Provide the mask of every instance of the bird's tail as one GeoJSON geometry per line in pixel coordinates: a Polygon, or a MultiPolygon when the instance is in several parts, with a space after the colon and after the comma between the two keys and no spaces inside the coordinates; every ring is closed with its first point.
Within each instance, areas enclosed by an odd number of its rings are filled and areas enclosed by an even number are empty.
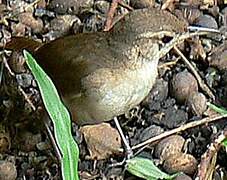
{"type": "Polygon", "coordinates": [[[4,47],[3,48],[3,49],[10,50],[22,51],[24,49],[28,50],[29,52],[33,53],[39,48],[42,46],[42,43],[39,42],[28,38],[22,37],[12,37],[10,41],[6,43],[4,47]]]}

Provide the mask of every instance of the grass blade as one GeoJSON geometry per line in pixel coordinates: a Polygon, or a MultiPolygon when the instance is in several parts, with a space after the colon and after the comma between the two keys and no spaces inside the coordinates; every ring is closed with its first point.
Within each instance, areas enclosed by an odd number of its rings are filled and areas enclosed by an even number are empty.
{"type": "Polygon", "coordinates": [[[61,164],[62,176],[64,180],[78,180],[78,167],[79,151],[78,147],[73,138],[71,132],[71,124],[70,117],[69,113],[61,101],[61,100],[54,85],[51,80],[47,75],[37,63],[30,53],[25,50],[23,52],[27,63],[36,80],[46,109],[53,123],[54,129],[54,135],[59,149],[62,155],[61,164]]]}

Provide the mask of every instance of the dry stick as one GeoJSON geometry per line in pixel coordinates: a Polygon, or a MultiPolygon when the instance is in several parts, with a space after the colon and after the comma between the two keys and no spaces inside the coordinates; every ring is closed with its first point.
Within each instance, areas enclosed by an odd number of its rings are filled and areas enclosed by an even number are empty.
{"type": "Polygon", "coordinates": [[[154,142],[162,139],[168,136],[178,133],[187,129],[195,127],[201,125],[216,121],[221,119],[227,117],[227,114],[223,115],[218,115],[205,118],[202,119],[198,121],[194,121],[186,124],[179,127],[165,132],[157,136],[151,138],[147,140],[132,147],[132,150],[134,150],[142,147],[154,142]]]}
{"type": "Polygon", "coordinates": [[[36,110],[36,108],[28,96],[24,91],[21,86],[18,86],[18,88],[21,93],[24,97],[25,99],[31,107],[34,112],[36,110]]]}
{"type": "Polygon", "coordinates": [[[158,69],[166,69],[164,68],[170,69],[169,66],[173,66],[176,65],[180,58],[179,56],[178,58],[175,58],[177,59],[169,62],[167,62],[162,64],[158,66],[158,69]]]}
{"type": "MultiPolygon", "coordinates": [[[[31,107],[34,112],[36,110],[36,108],[28,96],[24,91],[20,85],[18,85],[18,88],[21,93],[24,97],[25,99],[31,107]]],[[[3,55],[3,61],[4,65],[10,74],[11,76],[15,77],[15,73],[13,72],[9,66],[7,61],[5,57],[3,55]]]]}
{"type": "Polygon", "coordinates": [[[125,16],[125,14],[121,15],[114,20],[114,13],[116,9],[118,4],[127,9],[130,11],[134,10],[133,9],[131,6],[125,3],[121,0],[113,0],[111,4],[111,6],[107,15],[107,18],[106,23],[104,29],[104,31],[109,31],[116,23],[117,22],[125,16]]]}
{"type": "Polygon", "coordinates": [[[227,130],[225,130],[214,140],[215,141],[211,143],[206,152],[202,155],[200,164],[198,170],[197,176],[196,176],[195,180],[206,180],[209,178],[206,176],[210,176],[213,174],[208,173],[209,169],[209,166],[212,162],[212,160],[215,155],[218,151],[222,145],[221,143],[227,138],[227,130]]]}
{"type": "Polygon", "coordinates": [[[13,72],[9,66],[9,65],[4,55],[2,55],[4,65],[10,74],[11,76],[15,77],[15,73],[13,72]]]}
{"type": "Polygon", "coordinates": [[[122,1],[121,1],[117,3],[120,3],[118,4],[125,8],[129,10],[130,11],[134,10],[132,9],[134,8],[124,2],[122,1]]]}
{"type": "Polygon", "coordinates": [[[206,92],[207,95],[211,98],[213,99],[211,100],[215,100],[215,96],[214,95],[207,85],[205,84],[200,76],[193,66],[187,59],[181,51],[175,46],[174,49],[179,56],[181,56],[182,59],[186,65],[192,72],[197,80],[199,85],[202,90],[206,92]]]}
{"type": "MultiPolygon", "coordinates": [[[[57,156],[59,160],[60,160],[62,156],[61,155],[55,140],[53,135],[46,120],[44,120],[44,123],[48,133],[47,133],[52,143],[55,150],[57,156]]],[[[24,97],[25,99],[31,107],[34,112],[36,109],[35,105],[32,102],[29,98],[28,96],[24,91],[21,86],[18,85],[18,88],[21,93],[24,97]]],[[[4,65],[10,74],[11,76],[15,77],[15,74],[11,69],[5,57],[3,55],[3,61],[4,65]]]]}
{"type": "Polygon", "coordinates": [[[48,135],[52,143],[54,150],[59,161],[62,159],[62,155],[57,144],[53,134],[51,130],[47,121],[49,120],[47,119],[42,120],[44,121],[44,124],[46,128],[47,132],[48,135]]]}
{"type": "Polygon", "coordinates": [[[104,31],[109,31],[112,26],[111,25],[113,20],[114,14],[115,11],[117,7],[119,2],[123,0],[112,0],[112,2],[109,10],[107,16],[107,18],[105,26],[104,31]]]}
{"type": "Polygon", "coordinates": [[[161,10],[165,10],[175,2],[175,0],[166,0],[161,7],[161,10]]]}

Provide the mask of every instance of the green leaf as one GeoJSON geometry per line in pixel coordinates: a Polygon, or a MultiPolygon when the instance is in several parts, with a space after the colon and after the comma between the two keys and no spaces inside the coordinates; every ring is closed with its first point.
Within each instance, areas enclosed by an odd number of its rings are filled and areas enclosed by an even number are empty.
{"type": "Polygon", "coordinates": [[[227,139],[225,139],[222,141],[222,145],[226,146],[224,147],[227,148],[227,139]]]}
{"type": "Polygon", "coordinates": [[[71,132],[71,124],[70,117],[69,113],[61,101],[61,100],[54,85],[51,80],[47,75],[37,63],[30,53],[25,50],[23,52],[27,63],[34,76],[36,80],[46,109],[53,123],[54,129],[54,135],[59,149],[62,155],[61,160],[61,164],[62,176],[64,180],[78,180],[78,167],[79,151],[78,147],[73,138],[71,132]]]}
{"type": "Polygon", "coordinates": [[[208,102],[207,104],[210,108],[219,113],[225,115],[223,114],[227,114],[227,110],[222,107],[217,107],[217,106],[212,104],[208,102]]]}
{"type": "Polygon", "coordinates": [[[163,172],[157,167],[154,165],[153,161],[150,160],[145,158],[136,157],[127,161],[127,164],[126,169],[131,173],[134,175],[144,179],[150,180],[165,179],[172,179],[176,177],[179,173],[173,175],[169,175],[163,172]]]}

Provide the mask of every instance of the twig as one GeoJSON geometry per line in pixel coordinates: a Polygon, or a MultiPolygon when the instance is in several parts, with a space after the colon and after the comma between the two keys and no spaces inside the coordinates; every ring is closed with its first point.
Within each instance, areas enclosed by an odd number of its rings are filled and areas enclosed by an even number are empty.
{"type": "Polygon", "coordinates": [[[127,156],[127,159],[130,159],[132,157],[133,153],[133,152],[128,142],[125,137],[121,127],[117,118],[118,117],[114,117],[114,121],[118,131],[124,144],[127,156]]]}
{"type": "Polygon", "coordinates": [[[186,65],[191,71],[194,75],[197,80],[200,87],[203,91],[205,91],[208,96],[213,100],[215,100],[215,96],[214,95],[207,85],[205,84],[200,76],[193,66],[187,59],[181,51],[175,46],[174,45],[174,49],[176,52],[182,59],[186,65]]]}
{"type": "MultiPolygon", "coordinates": [[[[50,139],[52,143],[57,156],[59,159],[60,161],[61,155],[59,151],[58,147],[56,143],[52,133],[46,120],[44,120],[44,123],[47,130],[47,134],[50,139]]],[[[18,88],[21,93],[24,97],[25,99],[31,107],[34,112],[36,109],[35,105],[32,102],[29,98],[27,94],[24,91],[21,86],[18,85],[18,88]]],[[[5,57],[3,55],[3,61],[4,65],[10,74],[11,76],[15,77],[15,73],[13,72],[8,64],[8,63],[5,57]]]]}
{"type": "Polygon", "coordinates": [[[2,56],[3,60],[3,63],[6,68],[10,74],[11,76],[15,77],[15,73],[13,72],[9,66],[7,61],[5,57],[6,56],[2,56]]]}
{"type": "Polygon", "coordinates": [[[104,29],[104,31],[109,31],[114,25],[117,22],[125,16],[125,14],[121,15],[115,20],[113,20],[114,18],[114,13],[116,10],[118,4],[127,9],[130,11],[134,10],[133,9],[132,7],[125,3],[121,0],[112,0],[111,6],[108,12],[107,17],[106,23],[104,29]]]}
{"type": "Polygon", "coordinates": [[[49,126],[48,122],[48,118],[44,118],[44,124],[46,128],[47,132],[47,134],[49,138],[52,143],[54,149],[57,157],[59,160],[59,162],[62,158],[62,155],[57,144],[52,132],[49,126]]]}
{"type": "Polygon", "coordinates": [[[18,88],[21,93],[24,97],[25,99],[31,107],[34,112],[36,110],[36,108],[28,96],[24,91],[21,86],[18,85],[18,88]]]}
{"type": "Polygon", "coordinates": [[[161,8],[161,10],[165,10],[169,7],[174,4],[175,0],[166,0],[165,3],[164,2],[161,8]]]}
{"type": "Polygon", "coordinates": [[[178,133],[187,129],[191,128],[205,124],[219,120],[223,118],[227,117],[227,114],[223,115],[218,115],[210,117],[204,118],[198,121],[194,121],[186,124],[179,127],[165,132],[157,136],[151,138],[147,140],[132,147],[132,150],[134,150],[148,145],[149,144],[162,139],[168,136],[178,133]]]}
{"type": "Polygon", "coordinates": [[[169,66],[173,66],[176,65],[180,58],[179,56],[177,59],[176,57],[176,60],[164,63],[158,66],[158,69],[166,69],[164,68],[170,69],[169,66]]]}
{"type": "Polygon", "coordinates": [[[107,18],[105,26],[104,31],[109,31],[112,26],[111,25],[113,21],[114,14],[118,5],[119,2],[123,0],[112,0],[112,2],[109,10],[107,16],[107,18]]]}
{"type": "Polygon", "coordinates": [[[131,6],[122,1],[121,1],[117,3],[120,3],[118,4],[125,8],[129,10],[130,11],[134,10],[133,9],[131,6]]]}
{"type": "Polygon", "coordinates": [[[216,29],[203,27],[195,26],[188,26],[187,29],[191,31],[201,31],[205,32],[203,31],[208,32],[217,33],[221,33],[220,30],[216,29]]]}
{"type": "Polygon", "coordinates": [[[217,153],[222,145],[221,143],[227,138],[227,130],[223,130],[220,135],[211,143],[206,152],[202,155],[200,164],[198,170],[197,176],[196,176],[195,180],[207,180],[207,179],[212,177],[213,169],[211,169],[210,165],[214,165],[215,163],[216,162],[212,162],[215,157],[216,154],[217,156],[217,153]],[[209,172],[211,173],[208,173],[209,172]]]}
{"type": "Polygon", "coordinates": [[[3,62],[0,62],[0,87],[1,85],[3,76],[3,72],[4,66],[3,62]]]}
{"type": "MultiPolygon", "coordinates": [[[[21,93],[24,97],[25,99],[31,107],[32,109],[33,110],[34,110],[35,112],[36,108],[28,96],[24,91],[20,85],[18,85],[18,88],[21,93]]],[[[5,57],[3,57],[3,61],[4,65],[10,74],[11,76],[15,77],[15,73],[13,72],[9,66],[9,65],[5,57]]]]}

